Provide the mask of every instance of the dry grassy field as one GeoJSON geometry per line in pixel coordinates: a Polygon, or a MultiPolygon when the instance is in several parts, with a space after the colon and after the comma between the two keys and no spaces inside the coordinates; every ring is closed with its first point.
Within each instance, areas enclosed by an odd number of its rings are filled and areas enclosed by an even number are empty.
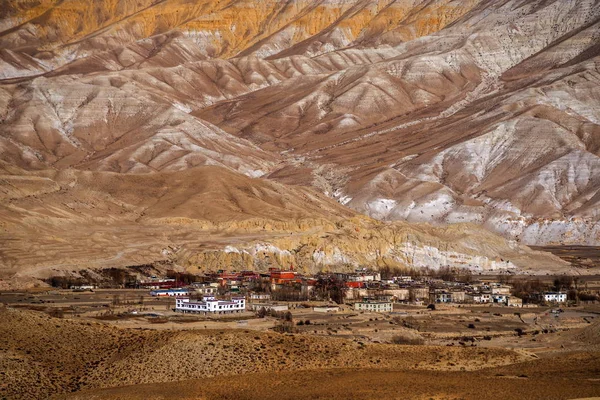
{"type": "Polygon", "coordinates": [[[495,399],[569,399],[596,396],[600,393],[600,384],[597,380],[600,363],[597,355],[586,355],[582,357],[565,357],[560,362],[567,367],[559,373],[559,377],[547,372],[547,361],[531,362],[502,369],[487,369],[475,372],[426,371],[375,369],[332,369],[254,374],[162,384],[151,384],[84,392],[63,397],[69,399],[233,399],[414,399],[422,400],[495,399]],[[527,376],[521,372],[536,370],[527,376]]]}
{"type": "MultiPolygon", "coordinates": [[[[113,321],[103,321],[90,318],[57,318],[43,312],[4,306],[0,309],[0,374],[0,397],[9,399],[58,398],[156,399],[183,398],[195,399],[296,398],[353,398],[476,399],[485,393],[485,398],[512,399],[562,399],[600,396],[600,327],[597,322],[545,336],[541,347],[528,352],[525,348],[506,349],[499,346],[485,346],[480,342],[462,346],[402,345],[353,340],[336,335],[315,334],[309,331],[293,334],[280,334],[269,330],[233,329],[186,329],[184,323],[176,329],[154,329],[152,324],[135,328],[117,326],[113,321]]],[[[388,321],[371,319],[363,324],[385,323],[391,326],[388,321]]],[[[326,316],[333,323],[341,316],[326,316]]]]}

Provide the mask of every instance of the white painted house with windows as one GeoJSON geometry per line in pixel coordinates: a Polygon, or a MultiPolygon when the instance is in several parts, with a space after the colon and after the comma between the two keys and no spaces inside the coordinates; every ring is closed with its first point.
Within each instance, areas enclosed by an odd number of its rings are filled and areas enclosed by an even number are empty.
{"type": "Polygon", "coordinates": [[[161,297],[166,296],[171,297],[186,296],[190,295],[190,290],[188,289],[176,288],[172,289],[162,289],[152,290],[150,293],[151,296],[156,297],[161,297]]]}
{"type": "Polygon", "coordinates": [[[219,300],[212,296],[204,296],[202,301],[191,300],[188,298],[177,298],[175,310],[185,313],[202,313],[206,314],[208,313],[221,314],[236,313],[245,311],[246,307],[246,301],[245,297],[232,297],[231,300],[219,300]]]}
{"type": "Polygon", "coordinates": [[[492,293],[469,293],[466,295],[466,299],[474,303],[479,304],[490,303],[494,300],[491,294],[492,293]]]}
{"type": "Polygon", "coordinates": [[[358,302],[354,304],[354,308],[356,311],[377,312],[391,312],[393,309],[393,305],[391,302],[375,301],[364,301],[362,302],[358,302]]]}
{"type": "Polygon", "coordinates": [[[556,303],[566,302],[567,298],[567,294],[566,293],[558,292],[545,292],[544,294],[543,292],[543,297],[544,301],[549,302],[558,302],[556,303]]]}

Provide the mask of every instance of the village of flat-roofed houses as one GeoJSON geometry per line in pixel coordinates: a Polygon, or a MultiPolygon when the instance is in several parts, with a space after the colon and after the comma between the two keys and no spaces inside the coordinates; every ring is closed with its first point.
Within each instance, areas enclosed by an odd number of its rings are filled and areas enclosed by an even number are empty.
{"type": "Polygon", "coordinates": [[[567,302],[567,293],[559,287],[556,291],[541,290],[528,293],[526,303],[519,297],[513,294],[513,287],[504,276],[499,279],[484,278],[478,279],[470,275],[460,275],[446,279],[433,275],[401,275],[382,278],[382,273],[368,268],[357,269],[354,273],[324,273],[313,276],[296,272],[292,267],[286,270],[272,268],[266,273],[247,271],[221,271],[201,276],[201,281],[184,284],[174,278],[159,278],[155,277],[137,282],[138,287],[151,288],[150,295],[157,297],[165,296],[177,298],[175,311],[223,314],[246,311],[244,300],[248,300],[247,309],[257,311],[261,308],[272,310],[287,310],[288,303],[296,304],[305,301],[321,301],[348,305],[357,311],[372,312],[393,312],[393,304],[422,305],[491,305],[514,307],[529,307],[547,304],[562,304],[567,302]],[[198,304],[198,308],[192,309],[190,304],[198,304]]]}
{"type": "Polygon", "coordinates": [[[156,265],[149,264],[102,271],[95,276],[89,275],[53,277],[47,281],[55,288],[23,292],[3,293],[2,302],[25,307],[43,308],[52,315],[90,318],[127,328],[216,329],[250,329],[283,333],[341,337],[360,343],[387,343],[506,347],[507,341],[520,340],[527,334],[536,335],[578,328],[593,321],[594,315],[584,311],[597,304],[600,285],[592,277],[560,276],[522,276],[505,273],[494,275],[475,274],[469,270],[445,266],[433,268],[355,267],[309,274],[290,264],[286,268],[268,267],[261,271],[245,270],[224,267],[214,271],[191,273],[172,264],[156,265]]]}

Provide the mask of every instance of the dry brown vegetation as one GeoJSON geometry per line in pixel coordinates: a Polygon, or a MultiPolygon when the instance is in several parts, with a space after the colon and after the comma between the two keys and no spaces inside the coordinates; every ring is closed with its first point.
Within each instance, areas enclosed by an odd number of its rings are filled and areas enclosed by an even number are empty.
{"type": "Polygon", "coordinates": [[[581,357],[561,357],[561,365],[566,367],[560,371],[546,372],[547,361],[536,361],[527,363],[531,375],[523,375],[520,369],[510,369],[507,375],[491,370],[473,372],[423,371],[403,371],[383,369],[332,369],[313,371],[301,371],[253,374],[232,378],[226,377],[161,384],[152,384],[85,392],[65,397],[69,399],[194,399],[229,399],[234,400],[257,399],[365,399],[466,400],[479,400],[483,398],[492,400],[567,399],[595,396],[600,395],[600,384],[595,380],[600,364],[598,356],[585,355],[581,357]]]}
{"type": "Polygon", "coordinates": [[[0,336],[4,338],[0,350],[1,370],[3,374],[2,396],[13,398],[42,398],[50,395],[81,390],[194,379],[233,374],[270,373],[282,370],[309,370],[333,368],[376,368],[400,370],[456,371],[469,370],[524,361],[532,358],[509,350],[373,344],[362,344],[343,339],[301,335],[288,335],[237,330],[194,330],[164,331],[123,329],[105,326],[100,323],[54,318],[42,313],[3,307],[0,311],[0,336]]]}
{"type": "MultiPolygon", "coordinates": [[[[23,296],[8,296],[19,308],[4,306],[0,309],[0,336],[7,339],[0,345],[1,397],[25,399],[73,394],[70,398],[244,399],[257,398],[354,398],[475,399],[484,391],[489,399],[566,399],[600,394],[600,322],[593,317],[598,307],[568,309],[558,318],[550,315],[544,307],[514,316],[513,310],[496,307],[442,307],[434,312],[408,307],[409,316],[345,313],[320,316],[306,309],[294,310],[294,322],[310,318],[311,324],[295,325],[296,334],[282,334],[267,330],[272,324],[255,325],[252,319],[241,325],[224,321],[180,321],[181,316],[160,317],[165,323],[157,325],[140,315],[130,315],[130,319],[99,321],[93,318],[94,311],[77,316],[50,312],[60,307],[29,305],[19,301],[23,296]],[[551,324],[559,329],[544,333],[551,324]],[[26,310],[30,306],[46,312],[26,310]],[[468,323],[476,324],[476,329],[468,329],[468,323]],[[517,326],[523,335],[515,333],[517,326]]],[[[97,301],[111,298],[105,292],[97,301]]]]}

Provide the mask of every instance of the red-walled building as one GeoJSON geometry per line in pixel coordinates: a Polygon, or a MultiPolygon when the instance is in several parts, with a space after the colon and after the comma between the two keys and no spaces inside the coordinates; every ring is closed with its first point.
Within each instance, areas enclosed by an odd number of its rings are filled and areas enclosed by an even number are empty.
{"type": "Polygon", "coordinates": [[[345,286],[349,288],[354,288],[358,289],[367,287],[365,282],[355,281],[347,281],[346,283],[345,281],[345,286]]]}
{"type": "Polygon", "coordinates": [[[277,270],[279,271],[272,271],[270,272],[270,276],[271,280],[292,280],[296,278],[298,274],[294,271],[289,270],[287,271],[277,270]]]}

